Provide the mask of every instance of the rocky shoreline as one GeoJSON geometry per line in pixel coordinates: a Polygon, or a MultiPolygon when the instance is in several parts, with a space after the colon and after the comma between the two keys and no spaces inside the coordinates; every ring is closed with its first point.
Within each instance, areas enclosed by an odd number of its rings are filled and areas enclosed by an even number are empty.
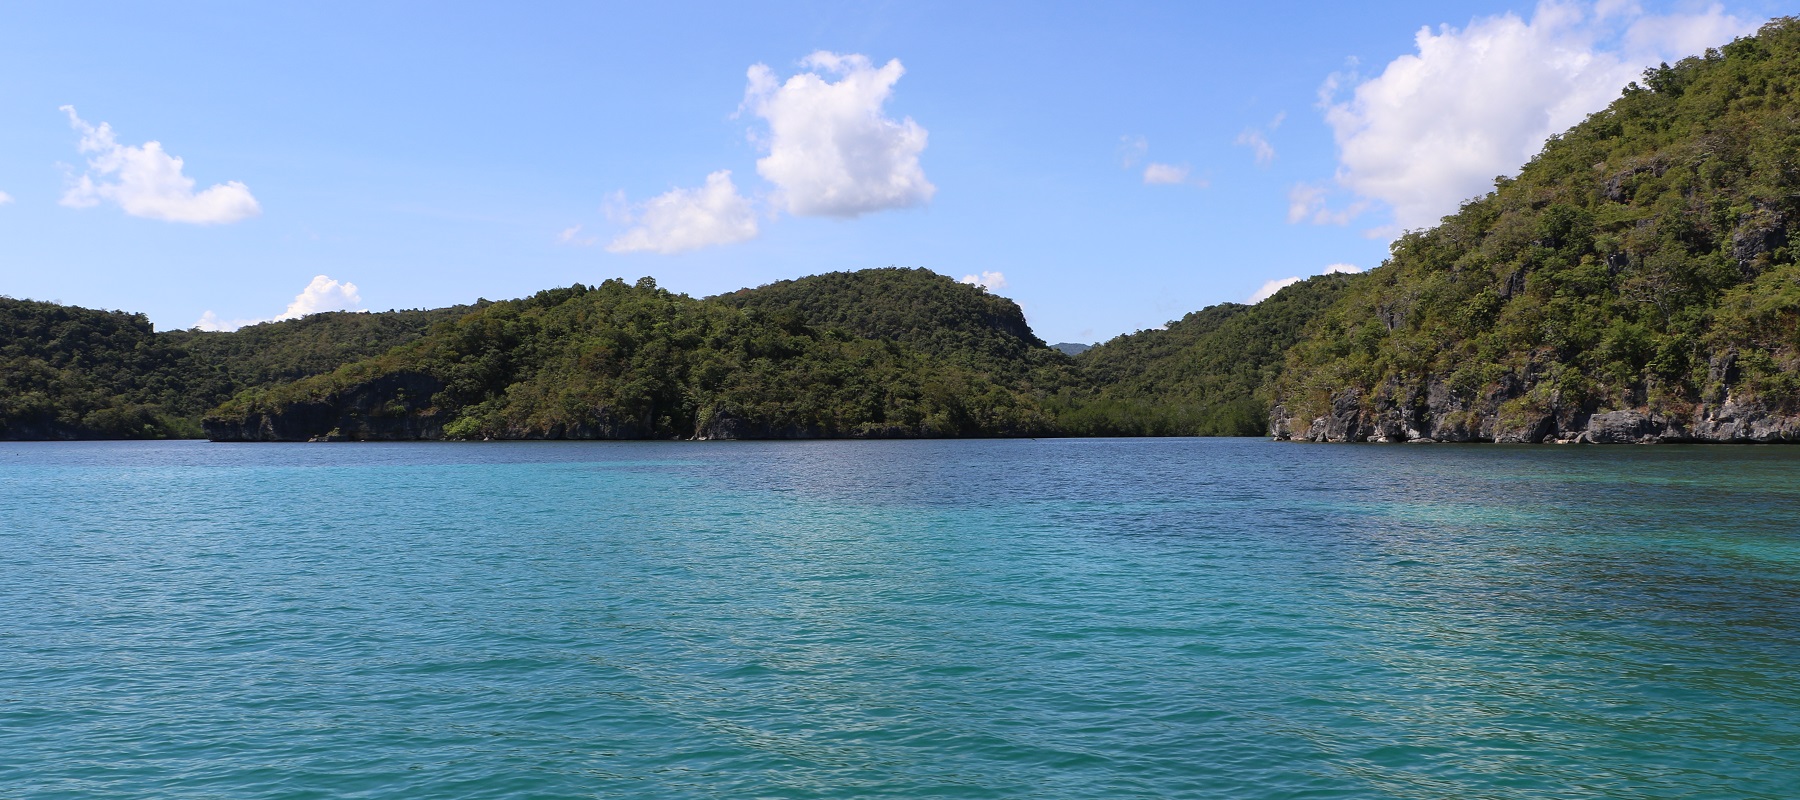
{"type": "Polygon", "coordinates": [[[1461,402],[1440,384],[1432,383],[1421,398],[1390,386],[1370,397],[1351,389],[1333,394],[1329,413],[1309,419],[1290,413],[1283,404],[1272,407],[1268,435],[1277,440],[1317,442],[1458,442],[1633,444],[1693,443],[1747,444],[1752,443],[1800,443],[1800,416],[1777,413],[1760,400],[1727,396],[1716,403],[1698,405],[1686,414],[1658,411],[1646,407],[1604,410],[1573,407],[1531,412],[1504,411],[1504,393],[1494,392],[1477,403],[1461,402]]]}

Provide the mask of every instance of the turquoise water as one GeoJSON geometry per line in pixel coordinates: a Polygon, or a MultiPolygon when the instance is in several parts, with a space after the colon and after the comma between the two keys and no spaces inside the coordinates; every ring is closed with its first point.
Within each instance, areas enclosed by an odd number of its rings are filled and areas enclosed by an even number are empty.
{"type": "Polygon", "coordinates": [[[1237,440],[1067,440],[1063,441],[249,445],[190,443],[0,444],[0,798],[850,798],[1793,798],[1800,780],[1800,448],[1336,446],[1237,440]]]}

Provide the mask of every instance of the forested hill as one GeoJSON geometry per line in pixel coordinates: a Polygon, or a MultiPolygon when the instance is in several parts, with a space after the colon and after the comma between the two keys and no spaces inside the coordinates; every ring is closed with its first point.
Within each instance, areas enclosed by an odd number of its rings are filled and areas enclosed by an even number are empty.
{"type": "Polygon", "coordinates": [[[1071,361],[1032,336],[1015,304],[927,271],[870,270],[781,283],[719,299],[698,300],[659,289],[651,279],[549,290],[521,300],[499,302],[435,328],[418,341],[309,379],[239,395],[209,416],[205,427],[212,438],[242,440],[470,438],[724,438],[988,436],[1048,434],[1057,431],[1044,400],[1076,379],[1071,361]]]}
{"type": "Polygon", "coordinates": [[[307,376],[383,352],[422,334],[432,323],[465,313],[472,307],[375,313],[322,313],[295,320],[254,325],[232,333],[188,331],[156,333],[144,314],[96,310],[0,297],[0,439],[94,439],[198,437],[201,414],[243,389],[307,376]]]}
{"type": "Polygon", "coordinates": [[[199,364],[186,350],[155,334],[146,316],[118,311],[107,312],[0,297],[0,439],[151,438],[197,434],[199,413],[229,394],[229,386],[199,364]]]}
{"type": "Polygon", "coordinates": [[[252,325],[231,332],[173,331],[160,334],[174,344],[185,349],[202,362],[216,367],[238,389],[291,381],[330,371],[350,362],[378,355],[421,336],[434,324],[452,320],[487,304],[485,300],[472,304],[435,309],[399,310],[372,313],[335,311],[312,314],[298,319],[252,325]]]}
{"type": "Polygon", "coordinates": [[[1770,441],[1800,439],[1800,271],[1790,237],[1800,213],[1800,21],[1773,21],[1757,35],[1648,72],[1609,107],[1549,143],[1519,174],[1428,231],[1410,233],[1395,243],[1391,259],[1327,310],[1287,358],[1287,369],[1271,383],[1274,435],[1319,440],[1401,440],[1770,441]]]}
{"type": "Polygon", "coordinates": [[[1281,373],[1288,349],[1301,339],[1309,323],[1366,275],[1330,274],[1300,282],[1255,305],[1220,304],[1189,314],[1165,327],[1117,337],[1077,356],[1083,379],[1083,391],[1069,394],[1056,409],[1060,427],[1071,436],[1250,436],[1263,434],[1268,418],[1267,386],[1281,373]]]}
{"type": "Polygon", "coordinates": [[[1161,329],[1118,338],[1075,358],[1043,345],[1014,302],[930,271],[887,268],[817,275],[699,300],[661,290],[651,279],[549,290],[529,298],[430,311],[322,314],[225,333],[154,332],[142,316],[11,300],[5,337],[7,404],[0,409],[0,438],[155,438],[198,435],[207,410],[206,433],[219,439],[608,438],[707,438],[1088,435],[1252,435],[1260,432],[1266,380],[1298,333],[1352,278],[1330,275],[1288,288],[1259,306],[1218,305],[1161,329]]]}
{"type": "Polygon", "coordinates": [[[1022,362],[1046,348],[1044,342],[1033,334],[1018,304],[970,285],[958,283],[925,269],[882,268],[830,273],[787,280],[711,298],[725,304],[775,315],[793,314],[818,327],[839,329],[863,338],[895,341],[936,357],[976,357],[998,362],[1022,362]]]}

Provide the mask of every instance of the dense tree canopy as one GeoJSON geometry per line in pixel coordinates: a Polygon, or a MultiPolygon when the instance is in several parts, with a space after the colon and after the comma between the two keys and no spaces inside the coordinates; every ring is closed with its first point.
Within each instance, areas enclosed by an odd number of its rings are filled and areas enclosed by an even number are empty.
{"type": "Polygon", "coordinates": [[[1030,382],[985,352],[962,350],[959,341],[979,341],[1004,351],[1041,350],[1060,360],[1025,330],[960,331],[964,338],[932,336],[930,311],[1022,322],[1015,305],[941,277],[871,270],[865,277],[884,294],[865,307],[921,309],[913,320],[906,314],[878,314],[879,324],[917,333],[913,338],[868,338],[846,329],[847,315],[823,313],[809,289],[840,297],[855,297],[854,280],[838,277],[776,285],[781,299],[764,303],[753,291],[725,301],[697,300],[658,289],[650,279],[550,290],[522,300],[496,303],[438,328],[417,342],[308,380],[243,394],[216,411],[208,425],[217,435],[270,438],[333,435],[349,438],[603,438],[1024,435],[1055,430],[1030,382]],[[935,342],[943,348],[936,356],[913,342],[935,342]]]}
{"type": "Polygon", "coordinates": [[[177,331],[157,334],[143,314],[96,310],[0,297],[0,439],[157,438],[201,436],[200,416],[242,389],[313,375],[382,352],[421,335],[433,322],[456,317],[470,308],[369,313],[334,312],[247,327],[235,332],[177,331]]]}
{"type": "Polygon", "coordinates": [[[1084,376],[1081,391],[1066,394],[1055,407],[1062,430],[1073,436],[1258,436],[1266,429],[1268,400],[1263,390],[1282,370],[1287,349],[1300,340],[1308,323],[1364,275],[1323,275],[1288,287],[1257,305],[1222,304],[1194,312],[1160,330],[1148,330],[1112,339],[1076,357],[1084,376]]]}
{"type": "Polygon", "coordinates": [[[1800,409],[1800,272],[1788,234],[1800,217],[1800,110],[1792,99],[1800,80],[1800,23],[1778,19],[1755,36],[1648,72],[1611,105],[1553,141],[1513,179],[1506,179],[1431,230],[1408,233],[1395,243],[1391,260],[1326,312],[1292,355],[1273,392],[1301,418],[1328,413],[1335,397],[1347,389],[1362,393],[1364,407],[1436,382],[1467,402],[1490,397],[1503,403],[1502,415],[1513,421],[1633,408],[1677,416],[1732,393],[1790,414],[1800,409]]]}

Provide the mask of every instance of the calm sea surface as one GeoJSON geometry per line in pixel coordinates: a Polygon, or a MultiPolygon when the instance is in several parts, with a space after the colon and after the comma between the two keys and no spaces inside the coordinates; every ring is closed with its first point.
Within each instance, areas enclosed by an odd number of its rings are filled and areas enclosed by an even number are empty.
{"type": "Polygon", "coordinates": [[[1242,440],[1052,440],[971,442],[638,443],[247,445],[192,443],[0,444],[0,798],[1236,798],[1792,798],[1800,795],[1800,448],[1325,446],[1242,440]]]}

